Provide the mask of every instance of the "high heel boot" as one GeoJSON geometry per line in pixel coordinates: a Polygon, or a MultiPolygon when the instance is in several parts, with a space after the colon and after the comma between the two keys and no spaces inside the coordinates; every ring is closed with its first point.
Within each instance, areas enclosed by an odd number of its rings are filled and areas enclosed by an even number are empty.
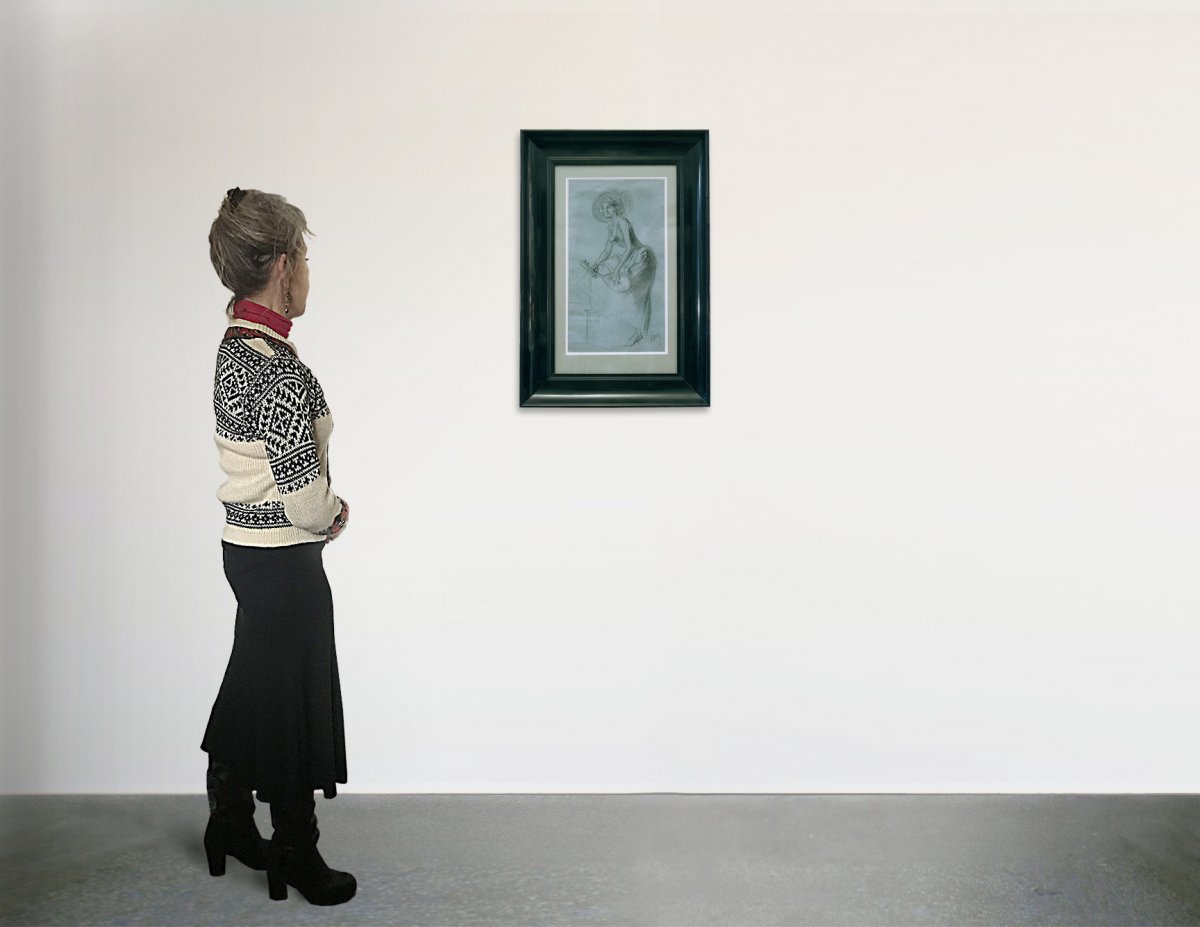
{"type": "Polygon", "coordinates": [[[253,870],[266,870],[268,841],[262,838],[254,822],[255,803],[251,791],[232,768],[210,758],[207,779],[207,788],[210,816],[204,837],[204,845],[211,876],[222,876],[225,872],[227,854],[234,857],[253,870]]]}
{"type": "Polygon", "coordinates": [[[353,874],[330,869],[316,847],[320,835],[315,814],[315,801],[311,792],[304,796],[269,803],[274,833],[268,846],[266,865],[268,878],[269,896],[272,900],[287,900],[289,885],[296,888],[309,903],[316,905],[337,905],[349,900],[356,894],[357,884],[353,874]]]}

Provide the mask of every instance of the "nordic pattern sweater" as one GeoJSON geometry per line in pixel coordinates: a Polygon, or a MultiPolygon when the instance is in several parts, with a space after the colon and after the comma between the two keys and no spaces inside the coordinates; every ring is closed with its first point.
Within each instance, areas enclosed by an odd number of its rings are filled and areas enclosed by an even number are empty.
{"type": "Polygon", "coordinates": [[[324,541],[343,503],[330,489],[328,446],[334,424],[320,384],[309,368],[298,358],[294,345],[263,324],[237,318],[229,324],[235,328],[262,333],[263,338],[224,338],[218,351],[214,383],[215,436],[220,465],[227,478],[216,494],[227,511],[223,539],[236,545],[271,547],[324,541]]]}

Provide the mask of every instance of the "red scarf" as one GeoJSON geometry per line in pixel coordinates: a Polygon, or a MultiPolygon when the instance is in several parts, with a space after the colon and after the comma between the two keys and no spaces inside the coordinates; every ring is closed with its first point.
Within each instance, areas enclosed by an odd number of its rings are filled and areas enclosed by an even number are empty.
{"type": "Polygon", "coordinates": [[[241,299],[234,305],[233,318],[263,324],[270,328],[282,337],[287,338],[293,323],[272,310],[266,307],[246,299],[241,299]]]}

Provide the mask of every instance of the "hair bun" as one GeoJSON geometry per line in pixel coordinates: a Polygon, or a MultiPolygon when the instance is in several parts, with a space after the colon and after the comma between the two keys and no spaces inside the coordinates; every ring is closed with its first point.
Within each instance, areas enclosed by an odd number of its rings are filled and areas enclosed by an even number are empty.
{"type": "Polygon", "coordinates": [[[246,194],[247,193],[240,188],[236,187],[228,190],[227,195],[232,208],[236,209],[239,204],[246,194]]]}

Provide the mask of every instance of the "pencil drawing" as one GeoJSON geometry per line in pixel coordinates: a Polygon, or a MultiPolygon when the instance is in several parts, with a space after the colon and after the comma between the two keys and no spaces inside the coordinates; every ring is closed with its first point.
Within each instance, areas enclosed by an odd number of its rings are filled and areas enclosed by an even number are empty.
{"type": "Polygon", "coordinates": [[[578,237],[572,232],[572,246],[595,257],[578,259],[578,265],[584,273],[574,273],[578,280],[572,288],[570,312],[576,316],[569,343],[569,350],[583,353],[594,351],[629,353],[663,350],[661,335],[651,332],[652,318],[655,314],[654,287],[659,262],[654,249],[639,237],[631,218],[637,205],[643,206],[639,215],[661,215],[661,197],[648,196],[646,187],[638,188],[635,183],[606,186],[593,196],[590,210],[592,218],[603,227],[603,238],[586,229],[578,237]],[[641,195],[647,202],[635,204],[636,195],[641,195]],[[581,314],[583,325],[577,325],[581,314]]]}

